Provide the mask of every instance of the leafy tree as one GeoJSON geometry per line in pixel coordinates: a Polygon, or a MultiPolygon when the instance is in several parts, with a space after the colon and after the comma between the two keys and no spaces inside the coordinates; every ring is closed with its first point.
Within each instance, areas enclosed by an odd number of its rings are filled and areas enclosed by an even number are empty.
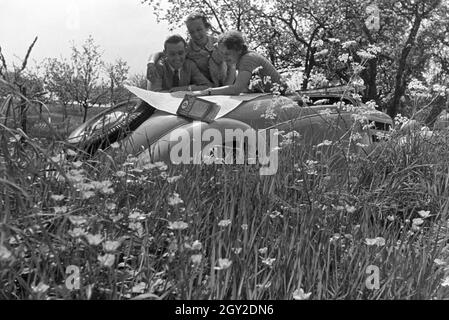
{"type": "Polygon", "coordinates": [[[129,65],[128,67],[127,62],[121,59],[118,59],[113,63],[106,64],[106,72],[108,75],[109,85],[110,103],[113,105],[122,100],[126,94],[126,90],[123,86],[128,77],[129,65]]]}
{"type": "Polygon", "coordinates": [[[102,53],[100,51],[99,46],[95,44],[95,43],[91,35],[79,49],[74,44],[72,47],[72,61],[74,72],[72,80],[72,93],[74,100],[84,109],[83,122],[86,122],[88,109],[95,104],[103,96],[107,94],[107,90],[102,90],[98,92],[97,88],[101,79],[100,78],[100,74],[104,64],[101,58],[102,53]]]}

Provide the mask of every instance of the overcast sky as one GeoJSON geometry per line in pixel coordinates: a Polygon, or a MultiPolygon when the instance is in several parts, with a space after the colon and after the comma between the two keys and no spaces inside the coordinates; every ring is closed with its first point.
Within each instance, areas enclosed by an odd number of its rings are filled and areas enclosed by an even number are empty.
{"type": "MultiPolygon", "coordinates": [[[[164,39],[169,35],[168,24],[157,24],[149,4],[141,4],[141,0],[0,0],[0,45],[9,65],[14,61],[18,65],[35,36],[39,36],[31,56],[31,60],[39,61],[47,57],[70,57],[71,40],[80,45],[90,34],[104,52],[103,59],[107,62],[111,62],[120,57],[127,61],[130,68],[130,74],[145,72],[146,61],[149,53],[162,48],[164,39]]],[[[185,36],[185,30],[177,30],[183,34],[185,36]]]]}

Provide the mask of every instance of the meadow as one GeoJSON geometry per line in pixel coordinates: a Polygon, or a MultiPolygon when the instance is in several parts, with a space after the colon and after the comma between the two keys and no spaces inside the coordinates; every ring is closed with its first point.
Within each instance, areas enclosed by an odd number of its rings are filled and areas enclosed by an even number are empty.
{"type": "MultiPolygon", "coordinates": [[[[449,153],[448,134],[445,130],[434,133],[431,137],[415,132],[391,131],[390,137],[365,152],[350,152],[336,141],[326,141],[306,149],[299,140],[293,139],[282,145],[277,175],[261,176],[257,165],[170,165],[162,163],[137,165],[137,159],[121,153],[114,145],[108,152],[101,151],[91,160],[75,160],[74,152],[52,133],[57,127],[62,138],[71,130],[58,123],[58,107],[51,110],[53,128],[33,125],[29,135],[1,124],[0,153],[1,230],[0,247],[0,299],[299,299],[445,299],[449,297],[449,232],[448,228],[449,188],[449,153]],[[338,166],[332,165],[336,155],[345,160],[338,166]]],[[[82,115],[74,108],[69,115],[73,126],[82,115]]]]}

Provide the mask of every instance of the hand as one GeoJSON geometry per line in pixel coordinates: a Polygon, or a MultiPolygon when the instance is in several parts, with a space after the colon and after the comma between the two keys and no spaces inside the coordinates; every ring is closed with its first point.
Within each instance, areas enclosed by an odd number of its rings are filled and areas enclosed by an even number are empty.
{"type": "Polygon", "coordinates": [[[155,64],[153,62],[149,62],[147,65],[147,72],[146,76],[148,80],[154,79],[155,78],[159,75],[158,74],[155,64]]]}
{"type": "Polygon", "coordinates": [[[203,91],[205,90],[197,90],[199,91],[195,91],[189,92],[189,95],[194,96],[203,96],[208,94],[203,91]]]}

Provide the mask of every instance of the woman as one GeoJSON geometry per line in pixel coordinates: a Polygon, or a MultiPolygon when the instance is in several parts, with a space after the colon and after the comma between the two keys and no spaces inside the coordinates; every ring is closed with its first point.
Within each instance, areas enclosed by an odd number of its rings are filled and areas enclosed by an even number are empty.
{"type": "MultiPolygon", "coordinates": [[[[194,62],[202,73],[206,76],[206,78],[216,86],[224,85],[226,80],[228,69],[216,45],[217,40],[213,36],[209,34],[211,26],[207,19],[207,17],[201,13],[192,13],[186,18],[185,23],[191,38],[187,45],[187,53],[186,57],[194,62]]],[[[162,52],[158,52],[152,55],[151,55],[147,65],[147,79],[151,79],[156,73],[155,62],[161,58],[162,52]]]]}
{"type": "Polygon", "coordinates": [[[267,92],[267,85],[280,84],[281,80],[280,75],[268,59],[253,51],[249,51],[241,33],[237,31],[228,31],[221,35],[218,40],[218,46],[227,65],[234,65],[238,72],[237,78],[233,78],[231,74],[229,75],[225,86],[217,87],[199,91],[195,91],[191,94],[198,96],[205,95],[238,95],[243,92],[249,92],[252,85],[251,80],[255,72],[259,78],[258,85],[260,88],[259,92],[267,92]]]}

